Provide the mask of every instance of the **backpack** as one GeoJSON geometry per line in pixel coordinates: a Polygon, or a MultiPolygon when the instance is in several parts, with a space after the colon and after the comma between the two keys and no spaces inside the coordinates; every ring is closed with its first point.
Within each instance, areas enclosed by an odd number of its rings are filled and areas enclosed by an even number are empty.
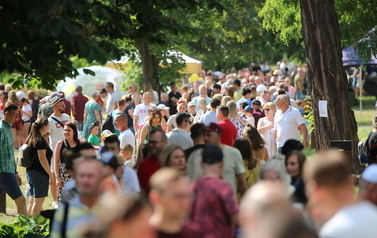
{"type": "Polygon", "coordinates": [[[358,149],[358,155],[359,163],[362,165],[368,164],[370,161],[370,159],[368,155],[369,153],[369,147],[368,145],[370,136],[372,135],[372,132],[370,132],[366,140],[367,141],[360,141],[358,144],[357,151],[358,149]]]}
{"type": "Polygon", "coordinates": [[[113,124],[113,121],[112,112],[110,112],[105,120],[105,121],[102,126],[102,131],[107,130],[109,130],[114,133],[115,132],[115,128],[113,124]]]}
{"type": "Polygon", "coordinates": [[[33,159],[31,156],[31,149],[27,144],[23,144],[19,149],[19,151],[18,156],[16,160],[17,160],[17,164],[20,166],[25,167],[27,168],[31,166],[36,156],[33,159]]]}

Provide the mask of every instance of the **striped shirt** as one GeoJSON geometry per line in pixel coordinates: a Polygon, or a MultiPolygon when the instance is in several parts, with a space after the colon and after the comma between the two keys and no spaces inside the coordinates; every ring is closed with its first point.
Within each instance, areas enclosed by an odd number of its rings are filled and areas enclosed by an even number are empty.
{"type": "Polygon", "coordinates": [[[11,129],[11,125],[4,121],[5,120],[0,120],[0,143],[1,147],[0,152],[0,172],[13,173],[17,172],[16,171],[16,167],[14,154],[13,147],[13,137],[11,129]]]}
{"type": "MultiPolygon", "coordinates": [[[[94,211],[96,210],[96,206],[90,209],[80,201],[80,196],[76,196],[69,201],[69,206],[67,218],[66,229],[66,237],[73,238],[79,238],[83,237],[83,231],[85,230],[82,228],[87,226],[94,221],[94,211]]],[[[51,238],[61,238],[61,227],[63,222],[64,214],[64,205],[62,205],[56,212],[54,216],[54,220],[51,233],[51,238]]]]}

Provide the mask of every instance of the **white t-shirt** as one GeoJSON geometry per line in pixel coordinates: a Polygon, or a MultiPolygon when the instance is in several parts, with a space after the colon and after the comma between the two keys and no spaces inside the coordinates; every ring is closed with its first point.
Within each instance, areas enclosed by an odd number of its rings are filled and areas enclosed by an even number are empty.
{"type": "Polygon", "coordinates": [[[300,136],[298,128],[300,125],[305,123],[304,119],[303,119],[301,114],[300,111],[292,107],[289,107],[285,113],[283,114],[281,110],[278,110],[275,115],[274,122],[274,130],[277,131],[277,137],[276,139],[277,147],[283,147],[286,141],[290,139],[300,140],[300,136]]]}
{"type": "Polygon", "coordinates": [[[377,227],[375,223],[377,219],[377,207],[369,201],[363,201],[356,204],[344,207],[339,211],[329,220],[322,226],[319,232],[319,237],[324,238],[375,238],[377,235],[377,227]]]}
{"type": "Polygon", "coordinates": [[[108,114],[112,111],[114,103],[119,101],[120,97],[119,97],[118,93],[114,92],[111,95],[109,92],[108,97],[106,101],[106,113],[108,114]]]}
{"type": "Polygon", "coordinates": [[[177,126],[176,120],[177,114],[173,114],[175,115],[171,115],[168,120],[166,124],[170,126],[171,127],[173,128],[171,129],[175,129],[177,126]]]}
{"type": "Polygon", "coordinates": [[[129,129],[127,129],[119,134],[118,138],[120,142],[120,147],[122,148],[124,145],[129,144],[133,147],[134,151],[135,149],[135,137],[131,130],[129,129]]]}
{"type": "Polygon", "coordinates": [[[59,123],[50,117],[53,117],[60,121],[63,125],[64,125],[70,121],[71,120],[70,116],[66,114],[61,114],[63,115],[59,117],[52,115],[48,118],[49,123],[50,143],[51,149],[54,151],[57,142],[64,139],[64,133],[63,135],[64,129],[64,127],[59,123]]]}
{"type": "Polygon", "coordinates": [[[138,125],[140,125],[144,123],[146,118],[148,115],[148,109],[153,106],[156,106],[153,104],[146,105],[143,103],[136,106],[134,111],[133,114],[134,116],[138,116],[137,126],[138,125]]]}
{"type": "Polygon", "coordinates": [[[190,136],[191,135],[182,129],[177,129],[179,128],[175,129],[166,134],[166,135],[168,139],[168,145],[176,145],[180,146],[183,150],[185,150],[193,146],[194,145],[193,141],[190,136]]]}
{"type": "MultiPolygon", "coordinates": [[[[22,111],[24,111],[28,113],[32,112],[32,110],[31,105],[27,104],[23,106],[22,107],[22,111]]],[[[30,119],[30,117],[23,113],[22,114],[22,120],[25,121],[29,121],[30,119]]]]}

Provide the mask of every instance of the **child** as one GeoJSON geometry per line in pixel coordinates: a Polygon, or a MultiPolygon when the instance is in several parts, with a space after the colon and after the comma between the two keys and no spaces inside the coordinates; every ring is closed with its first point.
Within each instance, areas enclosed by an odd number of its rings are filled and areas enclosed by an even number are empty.
{"type": "Polygon", "coordinates": [[[90,143],[94,146],[100,146],[101,141],[99,137],[97,136],[99,133],[100,128],[99,127],[99,122],[97,121],[95,122],[90,124],[89,129],[90,133],[91,133],[89,137],[88,138],[88,143],[90,143]]]}
{"type": "Polygon", "coordinates": [[[101,183],[100,186],[101,190],[106,193],[111,193],[120,194],[121,192],[121,188],[117,178],[115,174],[119,166],[119,157],[118,157],[114,154],[110,152],[106,152],[101,155],[101,156],[99,160],[103,163],[103,170],[104,178],[101,183]]]}
{"type": "Polygon", "coordinates": [[[125,161],[124,165],[125,165],[132,168],[134,166],[133,153],[133,147],[131,145],[127,144],[121,148],[120,155],[125,161]]]}

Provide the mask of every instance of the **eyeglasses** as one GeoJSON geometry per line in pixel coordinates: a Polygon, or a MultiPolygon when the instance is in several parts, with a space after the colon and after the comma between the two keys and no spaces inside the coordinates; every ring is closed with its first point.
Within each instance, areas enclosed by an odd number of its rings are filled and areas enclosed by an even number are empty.
{"type": "Polygon", "coordinates": [[[147,143],[152,144],[158,144],[159,142],[160,141],[149,140],[149,142],[147,143]]]}
{"type": "Polygon", "coordinates": [[[184,120],[187,122],[191,124],[192,124],[192,121],[190,120],[184,120]]]}

